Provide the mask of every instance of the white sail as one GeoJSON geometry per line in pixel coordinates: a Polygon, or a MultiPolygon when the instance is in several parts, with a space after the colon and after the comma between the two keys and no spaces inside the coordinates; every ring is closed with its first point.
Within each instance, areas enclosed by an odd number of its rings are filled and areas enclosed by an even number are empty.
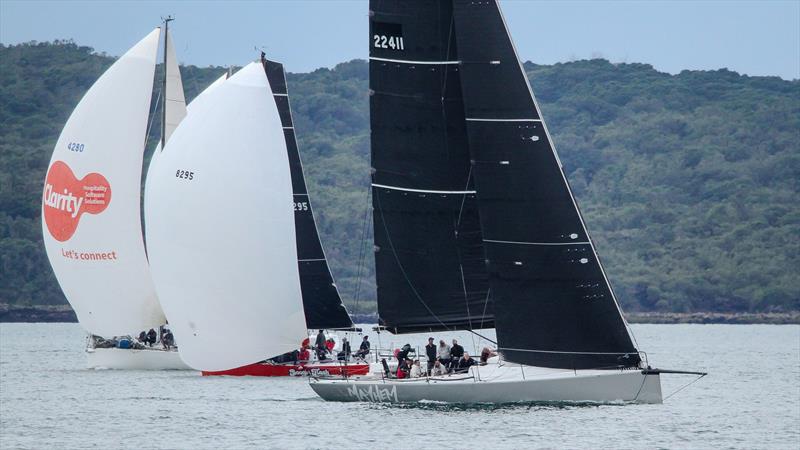
{"type": "MultiPolygon", "coordinates": [[[[157,163],[157,161],[161,153],[161,145],[159,141],[152,155],[147,168],[145,182],[144,197],[145,221],[146,221],[149,213],[148,200],[150,197],[150,185],[151,175],[153,168],[157,163]]],[[[185,111],[187,113],[193,109],[197,109],[202,108],[206,94],[212,91],[227,79],[227,73],[225,73],[202,91],[186,107],[185,111]]],[[[180,88],[181,95],[183,95],[182,84],[180,88]]]]}
{"type": "Polygon", "coordinates": [[[42,204],[44,242],[49,259],[62,290],[75,311],[82,326],[90,333],[106,336],[130,334],[164,323],[165,319],[157,301],[145,254],[140,222],[140,186],[142,161],[159,37],[157,28],[115,62],[86,93],[69,118],[56,144],[46,178],[42,204]]]}
{"type": "Polygon", "coordinates": [[[292,189],[286,145],[277,109],[262,64],[253,62],[208,94],[203,108],[193,109],[171,137],[153,170],[151,190],[159,194],[150,197],[147,227],[150,262],[161,303],[180,342],[181,357],[191,367],[202,370],[225,370],[241,366],[296,349],[306,333],[296,251],[292,189]]]}
{"type": "Polygon", "coordinates": [[[165,142],[169,140],[172,134],[179,124],[187,114],[187,110],[182,81],[178,64],[173,46],[171,34],[167,33],[165,45],[166,64],[165,73],[166,79],[164,96],[165,100],[164,104],[165,108],[164,114],[165,122],[164,128],[165,142]]]}

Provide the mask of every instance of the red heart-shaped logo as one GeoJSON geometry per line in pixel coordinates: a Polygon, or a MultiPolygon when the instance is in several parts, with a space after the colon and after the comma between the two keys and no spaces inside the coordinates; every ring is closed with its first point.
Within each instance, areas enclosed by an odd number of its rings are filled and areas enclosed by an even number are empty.
{"type": "Polygon", "coordinates": [[[75,232],[81,217],[82,213],[98,214],[106,209],[111,199],[111,191],[110,184],[104,176],[98,173],[91,173],[79,180],[68,165],[61,161],[56,161],[51,165],[46,178],[43,199],[43,213],[45,222],[50,233],[55,239],[62,242],[71,238],[75,232]]]}

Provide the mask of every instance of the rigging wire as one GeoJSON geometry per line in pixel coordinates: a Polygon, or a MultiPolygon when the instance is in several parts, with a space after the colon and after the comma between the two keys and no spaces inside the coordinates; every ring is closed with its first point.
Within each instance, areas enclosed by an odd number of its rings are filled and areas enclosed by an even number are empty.
{"type": "MultiPolygon", "coordinates": [[[[485,323],[486,313],[486,311],[488,307],[488,303],[490,298],[491,288],[487,289],[486,297],[484,302],[484,306],[481,318],[481,328],[483,328],[483,324],[485,323]]],[[[495,344],[496,346],[496,342],[492,342],[495,344]]]]}
{"type": "Polygon", "coordinates": [[[155,121],[155,115],[158,108],[159,102],[163,90],[159,89],[154,106],[152,112],[150,116],[144,143],[146,149],[147,142],[150,136],[151,130],[153,125],[155,121]]]}
{"type": "Polygon", "coordinates": [[[384,216],[379,193],[376,193],[374,198],[381,216],[381,222],[393,255],[396,262],[408,285],[418,300],[432,317],[436,319],[447,331],[452,331],[430,308],[420,295],[409,278],[401,262],[393,244],[384,216]]]}
{"type": "Polygon", "coordinates": [[[686,388],[695,383],[707,375],[708,374],[702,374],[690,382],[681,387],[667,396],[667,397],[663,398],[662,402],[664,402],[674,395],[686,388]]]}
{"type": "Polygon", "coordinates": [[[367,190],[363,222],[362,221],[361,238],[359,252],[359,263],[357,273],[356,287],[354,297],[354,308],[353,313],[358,315],[359,309],[359,305],[362,276],[362,271],[365,265],[366,255],[366,237],[369,211],[370,209],[369,204],[372,191],[371,186],[367,190]]]}

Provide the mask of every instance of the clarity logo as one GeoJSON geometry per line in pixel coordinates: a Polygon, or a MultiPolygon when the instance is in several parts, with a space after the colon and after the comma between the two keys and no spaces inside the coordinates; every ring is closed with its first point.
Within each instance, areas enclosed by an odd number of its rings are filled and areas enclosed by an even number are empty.
{"type": "Polygon", "coordinates": [[[389,401],[398,402],[396,386],[392,386],[392,388],[381,387],[373,385],[370,386],[365,389],[363,388],[360,389],[357,385],[352,385],[348,390],[349,395],[360,401],[380,402],[389,401]]]}
{"type": "Polygon", "coordinates": [[[71,238],[77,229],[82,213],[99,214],[106,209],[111,199],[111,191],[109,183],[105,177],[97,173],[91,173],[79,180],[68,165],[61,161],[56,161],[51,165],[46,178],[43,196],[43,215],[48,231],[58,241],[63,242],[71,238]]]}

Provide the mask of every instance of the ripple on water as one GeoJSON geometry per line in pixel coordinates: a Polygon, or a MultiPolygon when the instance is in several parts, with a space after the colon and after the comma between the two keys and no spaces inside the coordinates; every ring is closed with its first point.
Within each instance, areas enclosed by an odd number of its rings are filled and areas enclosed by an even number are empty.
{"type": "MultiPolygon", "coordinates": [[[[614,405],[547,403],[453,405],[430,402],[398,405],[324,402],[312,392],[306,380],[221,377],[203,377],[192,371],[141,372],[85,369],[84,334],[76,324],[1,324],[0,333],[0,442],[2,448],[323,448],[395,446],[400,432],[410,447],[430,447],[430,442],[450,443],[458,431],[468,432],[472,443],[486,448],[619,447],[660,448],[690,447],[749,448],[799,448],[800,439],[800,326],[633,325],[639,343],[648,351],[650,362],[661,367],[706,370],[711,374],[661,405],[614,405]],[[780,370],[763,363],[763,349],[784,357],[780,370]]],[[[682,386],[688,379],[664,376],[663,385],[665,395],[682,386]]],[[[408,335],[394,340],[424,345],[427,335],[408,335]]],[[[455,335],[467,343],[471,337],[455,335]]]]}

